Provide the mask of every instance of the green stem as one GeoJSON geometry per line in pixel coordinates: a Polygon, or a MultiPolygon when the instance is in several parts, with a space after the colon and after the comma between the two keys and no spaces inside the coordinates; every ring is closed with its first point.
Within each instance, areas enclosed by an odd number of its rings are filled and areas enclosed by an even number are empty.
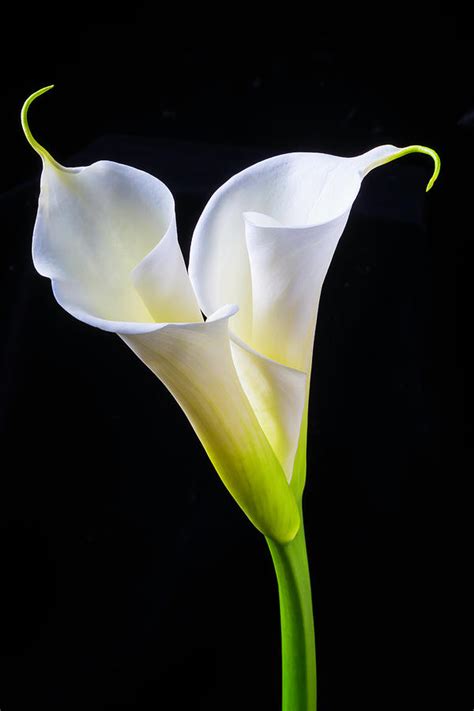
{"type": "Polygon", "coordinates": [[[282,675],[283,679],[282,700],[282,711],[316,711],[316,664],[314,626],[311,592],[311,586],[303,524],[294,540],[287,544],[281,544],[267,538],[277,577],[279,590],[282,646],[282,675]]]}

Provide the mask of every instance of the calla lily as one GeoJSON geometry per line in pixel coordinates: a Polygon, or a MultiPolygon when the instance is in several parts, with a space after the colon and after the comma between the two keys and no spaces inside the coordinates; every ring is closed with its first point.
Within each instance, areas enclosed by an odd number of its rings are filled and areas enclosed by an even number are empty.
{"type": "Polygon", "coordinates": [[[142,171],[113,162],[101,161],[86,167],[67,168],[62,166],[34,139],[28,126],[27,113],[32,101],[52,87],[47,87],[29,97],[22,109],[22,123],[26,137],[43,160],[40,197],[33,237],[33,260],[38,273],[51,278],[54,297],[64,309],[83,322],[118,334],[162,381],[182,407],[224,483],[249,518],[262,533],[280,542],[293,540],[301,523],[295,497],[288,484],[303,407],[306,378],[305,374],[262,357],[243,346],[240,360],[243,371],[252,370],[246,381],[248,387],[257,378],[251,404],[238,375],[228,339],[228,321],[237,311],[237,305],[220,304],[204,322],[197,302],[177,239],[174,203],[171,193],[160,180],[142,171]]]}
{"type": "MultiPolygon", "coordinates": [[[[250,368],[244,371],[240,366],[243,348],[309,375],[320,294],[326,274],[364,176],[374,168],[411,152],[422,152],[431,155],[435,162],[435,170],[426,190],[432,186],[439,172],[439,158],[435,152],[422,146],[401,148],[384,145],[352,159],[317,153],[293,153],[274,157],[256,164],[234,176],[214,194],[202,213],[194,233],[191,246],[189,272],[202,312],[211,314],[221,303],[238,303],[240,308],[229,326],[232,350],[241,381],[251,402],[256,380],[250,368]]],[[[301,427],[300,451],[289,479],[298,501],[302,495],[305,478],[306,418],[309,381],[307,377],[305,417],[301,427]]],[[[296,449],[298,434],[294,431],[292,456],[296,449]]]]}
{"type": "Polygon", "coordinates": [[[51,279],[54,297],[67,312],[85,323],[117,334],[165,385],[183,409],[226,487],[255,526],[267,537],[279,581],[282,622],[283,666],[283,707],[285,711],[314,711],[316,705],[314,635],[310,582],[302,521],[301,499],[304,487],[308,397],[314,335],[322,285],[364,176],[373,168],[412,152],[426,153],[436,161],[429,189],[440,171],[437,153],[422,146],[380,146],[358,157],[346,158],[316,153],[290,153],[265,160],[232,177],[211,197],[198,222],[192,240],[188,275],[177,237],[173,196],[160,180],[138,169],[104,160],[85,167],[63,168],[32,136],[26,116],[31,102],[52,87],[47,87],[30,96],[22,109],[22,123],[27,139],[43,160],[39,207],[33,235],[33,261],[39,273],[51,279]]]}

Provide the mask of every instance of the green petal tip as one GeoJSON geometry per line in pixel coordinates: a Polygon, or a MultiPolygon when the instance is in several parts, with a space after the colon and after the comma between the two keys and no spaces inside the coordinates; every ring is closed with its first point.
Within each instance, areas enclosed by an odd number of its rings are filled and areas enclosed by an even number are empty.
{"type": "Polygon", "coordinates": [[[438,177],[440,171],[441,163],[440,158],[437,152],[431,148],[419,145],[414,145],[406,149],[407,153],[413,152],[417,152],[422,153],[428,155],[433,159],[434,163],[434,170],[432,175],[428,183],[426,189],[427,193],[433,186],[435,182],[438,177]]]}
{"type": "Polygon", "coordinates": [[[391,162],[411,153],[421,153],[430,156],[434,162],[434,168],[433,173],[426,187],[426,193],[432,188],[439,174],[441,163],[439,156],[436,151],[428,147],[420,145],[413,145],[403,148],[388,145],[375,148],[360,156],[355,159],[359,167],[361,177],[364,177],[373,169],[391,162]]]}
{"type": "Polygon", "coordinates": [[[49,85],[33,93],[24,103],[21,112],[21,122],[24,133],[27,140],[31,146],[42,158],[47,160],[57,166],[59,166],[50,155],[36,140],[33,136],[29,127],[27,115],[30,106],[34,100],[54,87],[54,85],[49,85]]]}
{"type": "Polygon", "coordinates": [[[405,155],[412,153],[421,153],[430,156],[434,162],[434,170],[426,188],[427,193],[433,186],[439,174],[441,165],[440,157],[436,151],[428,147],[420,145],[413,145],[403,149],[398,153],[392,156],[389,160],[394,160],[405,155]]]}

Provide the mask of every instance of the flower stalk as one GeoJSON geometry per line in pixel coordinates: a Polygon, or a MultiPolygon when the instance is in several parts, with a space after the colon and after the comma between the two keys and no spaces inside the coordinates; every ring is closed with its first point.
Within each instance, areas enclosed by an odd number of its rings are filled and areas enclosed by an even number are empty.
{"type": "Polygon", "coordinates": [[[316,711],[316,662],[314,624],[311,589],[311,584],[304,529],[302,524],[299,531],[291,543],[280,544],[267,537],[267,541],[273,561],[278,582],[281,625],[282,673],[282,711],[316,711]]]}

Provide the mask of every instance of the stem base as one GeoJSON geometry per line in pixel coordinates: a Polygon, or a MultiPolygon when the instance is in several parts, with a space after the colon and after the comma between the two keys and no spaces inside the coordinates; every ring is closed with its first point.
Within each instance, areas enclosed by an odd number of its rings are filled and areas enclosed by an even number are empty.
{"type": "Polygon", "coordinates": [[[294,540],[287,544],[280,544],[271,539],[266,539],[271,553],[278,581],[281,621],[282,647],[282,711],[316,711],[316,663],[314,626],[310,578],[303,524],[300,529],[294,540]]]}

